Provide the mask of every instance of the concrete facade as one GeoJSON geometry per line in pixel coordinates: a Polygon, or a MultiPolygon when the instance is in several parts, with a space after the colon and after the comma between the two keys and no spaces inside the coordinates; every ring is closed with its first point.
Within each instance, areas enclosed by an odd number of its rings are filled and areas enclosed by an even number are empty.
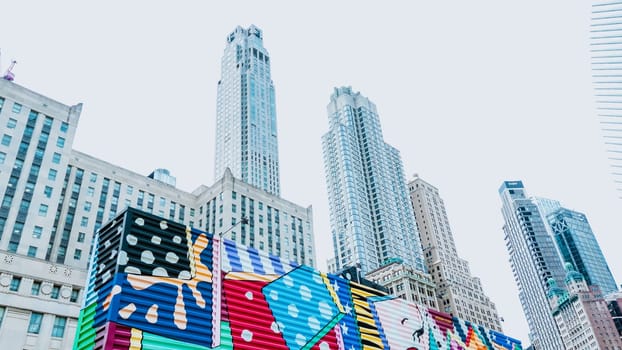
{"type": "Polygon", "coordinates": [[[365,277],[366,278],[387,288],[389,293],[410,302],[425,305],[433,309],[439,310],[438,304],[435,291],[435,286],[434,282],[429,274],[417,270],[405,264],[399,259],[394,259],[381,267],[368,273],[365,277]]]}
{"type": "Polygon", "coordinates": [[[133,207],[206,231],[221,233],[238,242],[301,264],[315,266],[312,208],[299,206],[237,179],[228,171],[212,186],[200,186],[190,194],[169,184],[131,171],[72,149],[72,145],[82,105],[67,106],[8,81],[0,79],[0,227],[0,345],[0,349],[71,349],[75,327],[86,280],[86,272],[93,233],[124,208],[133,207]],[[243,216],[249,219],[249,224],[240,224],[243,216]],[[32,289],[33,282],[41,287],[32,289]],[[28,331],[32,321],[36,324],[28,331]]]}
{"type": "Polygon", "coordinates": [[[427,271],[429,272],[436,287],[436,295],[438,299],[438,309],[469,321],[501,332],[502,328],[495,305],[484,292],[479,278],[471,275],[468,262],[458,256],[456,247],[448,219],[445,206],[437,188],[415,175],[413,180],[409,182],[408,186],[423,249],[427,271]]]}

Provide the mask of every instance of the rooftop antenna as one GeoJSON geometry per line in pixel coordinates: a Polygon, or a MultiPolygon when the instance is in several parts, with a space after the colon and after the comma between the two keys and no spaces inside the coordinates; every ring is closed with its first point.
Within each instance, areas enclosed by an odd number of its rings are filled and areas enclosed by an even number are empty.
{"type": "MultiPolygon", "coordinates": [[[[13,81],[15,77],[14,73],[12,73],[12,70],[17,62],[18,61],[13,60],[11,63],[11,64],[2,77],[4,79],[9,81],[13,81]]],[[[1,63],[1,52],[0,54],[0,65],[1,63]]],[[[1,72],[1,67],[0,70],[1,72]]]]}
{"type": "Polygon", "coordinates": [[[13,68],[17,62],[18,61],[14,60],[11,63],[11,64],[7,70],[2,78],[9,81],[13,81],[15,77],[14,73],[12,71],[13,68]]]}

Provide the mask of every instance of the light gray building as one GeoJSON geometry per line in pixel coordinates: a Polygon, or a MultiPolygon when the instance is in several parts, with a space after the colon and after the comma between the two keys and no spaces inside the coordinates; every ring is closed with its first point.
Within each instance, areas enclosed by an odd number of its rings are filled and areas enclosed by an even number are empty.
{"type": "Polygon", "coordinates": [[[593,2],[589,32],[590,43],[589,48],[589,54],[591,58],[592,77],[596,103],[596,113],[602,132],[607,156],[619,198],[622,198],[622,125],[620,121],[622,114],[620,107],[622,100],[622,76],[620,72],[622,68],[622,62],[620,53],[622,49],[622,41],[618,39],[622,31],[622,23],[619,19],[622,8],[622,1],[597,0],[593,2]]]}
{"type": "Polygon", "coordinates": [[[299,206],[236,178],[227,169],[213,186],[200,186],[191,193],[174,188],[174,176],[160,168],[147,177],[72,149],[72,145],[82,106],[68,106],[0,78],[0,232],[0,349],[71,349],[86,278],[86,271],[94,232],[124,208],[129,206],[216,234],[222,233],[242,244],[303,264],[315,266],[312,208],[299,206]],[[248,218],[248,224],[240,223],[242,217],[248,218]]]}
{"type": "Polygon", "coordinates": [[[484,292],[480,279],[471,275],[468,262],[458,256],[456,247],[448,219],[443,199],[440,197],[438,189],[425,181],[415,174],[414,178],[408,185],[411,200],[422,244],[427,270],[435,284],[438,301],[438,309],[476,324],[501,332],[502,328],[495,305],[484,292]]]}
{"type": "Polygon", "coordinates": [[[499,190],[502,203],[502,212],[505,223],[503,227],[504,237],[509,255],[510,262],[519,293],[519,297],[530,331],[529,338],[536,349],[549,350],[565,349],[559,330],[552,313],[547,297],[548,279],[554,279],[558,286],[563,284],[565,273],[554,243],[546,228],[544,220],[540,213],[536,204],[528,198],[522,181],[504,181],[499,190]]]}
{"type": "Polygon", "coordinates": [[[334,90],[327,108],[329,120],[329,130],[322,138],[323,155],[330,214],[330,224],[334,250],[334,267],[339,270],[349,266],[359,266],[363,274],[378,268],[391,258],[400,258],[408,265],[420,271],[425,271],[420,243],[413,213],[410,206],[402,162],[396,149],[384,142],[376,106],[367,98],[347,87],[341,87],[334,90]]]}
{"type": "Polygon", "coordinates": [[[221,65],[221,79],[218,83],[217,92],[217,114],[215,160],[215,179],[220,178],[224,173],[226,168],[230,168],[235,177],[278,196],[280,192],[280,185],[275,98],[275,93],[270,71],[270,57],[263,45],[263,35],[261,30],[252,24],[249,28],[238,27],[228,35],[221,65]]]}

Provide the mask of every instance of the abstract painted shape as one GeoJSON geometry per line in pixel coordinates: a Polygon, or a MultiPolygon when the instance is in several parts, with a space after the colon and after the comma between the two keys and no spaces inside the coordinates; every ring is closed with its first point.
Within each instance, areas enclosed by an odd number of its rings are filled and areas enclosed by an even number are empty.
{"type": "Polygon", "coordinates": [[[301,266],[269,284],[263,288],[263,295],[270,297],[266,299],[277,322],[292,326],[281,330],[284,338],[289,348],[306,350],[312,347],[337,324],[344,314],[341,304],[328,280],[318,272],[306,266],[301,266]],[[275,295],[297,296],[279,300],[275,295]],[[317,323],[317,327],[308,327],[310,318],[312,325],[317,323]]]}

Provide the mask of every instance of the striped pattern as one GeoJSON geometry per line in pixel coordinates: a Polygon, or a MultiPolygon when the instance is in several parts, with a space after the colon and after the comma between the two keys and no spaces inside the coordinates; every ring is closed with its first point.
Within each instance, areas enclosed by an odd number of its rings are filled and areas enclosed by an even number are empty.
{"type": "Polygon", "coordinates": [[[223,243],[224,250],[222,256],[222,270],[226,272],[247,272],[265,275],[284,275],[298,266],[294,263],[285,262],[274,256],[270,256],[264,253],[260,254],[260,252],[256,249],[238,245],[233,241],[225,239],[223,243]]]}
{"type": "Polygon", "coordinates": [[[622,198],[622,1],[601,1],[593,4],[590,29],[590,52],[592,68],[592,74],[597,107],[597,112],[606,148],[607,155],[618,193],[618,197],[622,198]]]}
{"type": "MultiPolygon", "coordinates": [[[[456,319],[452,320],[450,315],[413,304],[351,281],[271,256],[252,248],[237,246],[231,241],[220,242],[211,234],[177,225],[158,225],[155,229],[162,241],[131,229],[134,225],[145,226],[150,222],[163,223],[133,210],[121,221],[107,224],[97,239],[90,271],[86,306],[81,309],[74,350],[145,350],[168,349],[203,350],[211,349],[228,350],[378,350],[382,349],[455,350],[477,350],[520,349],[520,342],[508,337],[456,319]],[[136,257],[141,250],[159,251],[156,246],[167,238],[159,231],[170,232],[177,242],[183,242],[185,260],[169,261],[167,275],[177,271],[189,271],[188,275],[167,277],[120,272],[117,249],[131,234],[141,244],[126,251],[136,257]]],[[[132,264],[149,273],[150,261],[141,261],[132,264]]],[[[162,252],[169,252],[171,247],[163,247],[162,252]]]]}

